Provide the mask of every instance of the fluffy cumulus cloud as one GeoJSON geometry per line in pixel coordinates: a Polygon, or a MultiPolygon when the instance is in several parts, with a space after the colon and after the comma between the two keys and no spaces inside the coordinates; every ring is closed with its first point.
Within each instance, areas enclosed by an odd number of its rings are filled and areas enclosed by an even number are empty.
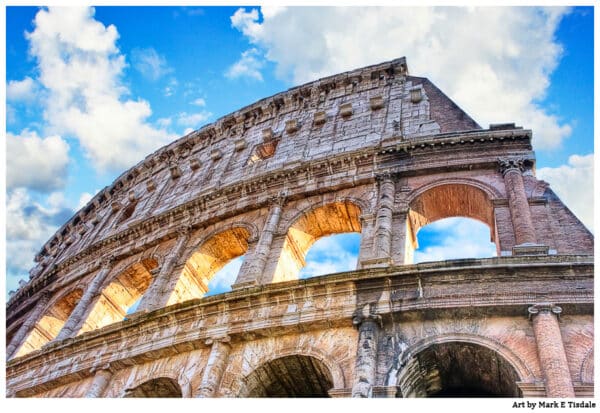
{"type": "Polygon", "coordinates": [[[548,167],[537,169],[537,178],[542,179],[550,183],[551,188],[561,199],[566,205],[591,231],[594,231],[594,185],[593,178],[594,154],[582,155],[573,155],[569,157],[568,164],[553,168],[548,167]]]}
{"type": "Polygon", "coordinates": [[[212,113],[205,111],[202,111],[194,113],[182,112],[177,115],[177,122],[179,125],[194,129],[198,127],[203,123],[207,121],[212,115],[212,113]]]}
{"type": "Polygon", "coordinates": [[[173,139],[164,129],[158,129],[147,121],[152,112],[147,101],[128,99],[129,91],[120,81],[126,62],[116,45],[118,37],[117,29],[112,25],[107,27],[95,20],[93,8],[50,8],[38,12],[34,21],[35,29],[26,35],[30,45],[30,53],[37,61],[39,73],[39,82],[47,92],[44,104],[44,117],[49,131],[63,136],[76,138],[87,156],[96,168],[103,170],[123,170],[141,159],[148,153],[173,139]]]}
{"type": "Polygon", "coordinates": [[[146,78],[152,81],[155,81],[167,74],[173,72],[173,69],[168,64],[165,58],[161,55],[153,48],[134,48],[131,52],[131,59],[133,67],[141,73],[146,78]]]}
{"type": "Polygon", "coordinates": [[[352,233],[350,234],[340,234],[321,238],[315,242],[306,255],[306,266],[300,270],[299,278],[308,278],[327,274],[355,270],[356,268],[358,253],[358,248],[360,241],[360,235],[352,233]]]}
{"type": "Polygon", "coordinates": [[[36,132],[25,129],[20,135],[15,135],[9,132],[6,137],[7,161],[6,178],[7,188],[26,187],[42,192],[50,192],[62,188],[66,179],[69,160],[69,145],[59,136],[39,137],[36,132]]]}
{"type": "Polygon", "coordinates": [[[38,91],[38,86],[34,80],[30,77],[25,77],[22,81],[13,80],[9,81],[6,87],[6,95],[7,101],[22,101],[29,102],[35,99],[38,91]]]}
{"type": "Polygon", "coordinates": [[[561,57],[562,47],[555,42],[554,34],[562,16],[569,11],[564,8],[505,7],[500,8],[424,7],[413,8],[393,7],[340,8],[322,7],[261,8],[262,20],[257,9],[238,9],[231,18],[232,25],[245,35],[253,46],[250,65],[245,63],[246,55],[230,69],[230,76],[237,72],[261,80],[261,59],[275,62],[278,76],[298,84],[367,65],[406,56],[410,74],[428,77],[484,127],[491,123],[513,122],[536,131],[535,138],[536,149],[551,149],[559,147],[562,140],[571,133],[571,127],[541,107],[538,102],[544,98],[552,73],[561,57]]]}
{"type": "Polygon", "coordinates": [[[240,268],[244,260],[244,256],[232,260],[216,273],[210,281],[208,285],[208,289],[207,296],[223,293],[231,290],[231,286],[235,283],[240,268]]]}
{"type": "Polygon", "coordinates": [[[43,204],[34,200],[25,188],[17,188],[7,193],[6,208],[6,238],[11,241],[7,243],[7,289],[12,290],[17,288],[19,279],[28,279],[28,270],[34,266],[33,258],[39,251],[41,247],[64,222],[73,215],[74,211],[66,206],[61,193],[52,193],[43,204]]]}
{"type": "Polygon", "coordinates": [[[253,48],[243,52],[240,59],[226,70],[225,76],[231,79],[243,78],[247,78],[259,81],[263,81],[261,71],[264,66],[264,63],[257,48],[253,48]]]}
{"type": "Polygon", "coordinates": [[[420,246],[414,253],[414,263],[453,259],[466,258],[483,258],[496,256],[496,245],[490,241],[490,231],[488,226],[472,219],[462,218],[449,218],[440,220],[420,229],[418,236],[420,246]]]}

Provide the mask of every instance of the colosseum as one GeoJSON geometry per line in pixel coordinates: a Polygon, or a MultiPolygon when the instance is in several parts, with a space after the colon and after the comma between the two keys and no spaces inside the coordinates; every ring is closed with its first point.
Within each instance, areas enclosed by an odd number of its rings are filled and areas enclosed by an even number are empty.
{"type": "Polygon", "coordinates": [[[163,147],[123,173],[59,229],[38,254],[29,278],[7,303],[7,397],[498,397],[593,397],[593,236],[543,181],[536,179],[532,131],[508,123],[481,127],[428,79],[409,75],[405,57],[306,83],[249,105],[163,147]],[[447,217],[469,217],[487,225],[497,256],[413,264],[419,228],[447,217]],[[361,234],[356,270],[303,279],[298,276],[311,246],[321,237],[344,233],[361,234]],[[245,257],[231,291],[205,297],[210,279],[227,263],[239,256],[245,257]]]}

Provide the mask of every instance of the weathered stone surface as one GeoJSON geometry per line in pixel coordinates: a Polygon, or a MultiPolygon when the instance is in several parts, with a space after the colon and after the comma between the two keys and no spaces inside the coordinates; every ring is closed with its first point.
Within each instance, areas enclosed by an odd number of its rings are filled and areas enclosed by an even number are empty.
{"type": "Polygon", "coordinates": [[[415,397],[459,395],[544,397],[589,396],[593,391],[593,237],[543,181],[536,180],[530,131],[504,124],[485,131],[427,79],[410,76],[403,58],[304,84],[245,107],[156,151],[100,192],[50,239],[38,255],[30,280],[9,299],[7,314],[7,394],[12,397],[318,397],[415,397]],[[452,216],[472,217],[488,225],[498,258],[458,260],[411,265],[418,229],[432,222],[452,216]],[[357,270],[302,281],[297,278],[310,246],[321,237],[346,232],[361,233],[357,270]],[[210,280],[231,258],[246,257],[231,292],[204,298],[210,280]],[[534,314],[529,321],[527,308],[543,302],[561,304],[561,320],[534,314]]]}

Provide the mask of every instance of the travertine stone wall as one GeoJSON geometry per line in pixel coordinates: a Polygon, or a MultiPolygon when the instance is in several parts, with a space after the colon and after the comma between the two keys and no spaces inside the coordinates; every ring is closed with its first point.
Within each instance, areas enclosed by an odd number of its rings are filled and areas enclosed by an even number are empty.
{"type": "Polygon", "coordinates": [[[426,396],[463,389],[517,396],[584,396],[593,393],[593,236],[544,183],[535,177],[535,158],[531,145],[532,132],[510,124],[483,129],[427,79],[410,76],[403,58],[310,82],[252,104],[158,150],[115,180],[58,230],[38,254],[28,282],[10,297],[7,309],[7,392],[9,396],[127,397],[173,395],[188,397],[243,397],[261,395],[304,395],[313,392],[334,397],[426,396]],[[454,216],[471,217],[487,224],[499,257],[411,265],[419,228],[437,220],[454,216]],[[348,232],[361,233],[357,270],[308,280],[297,280],[308,249],[319,237],[348,232]],[[230,293],[204,298],[210,280],[231,258],[246,257],[230,293]],[[541,302],[564,310],[560,319],[552,319],[552,335],[543,335],[526,309],[541,302]],[[452,370],[450,361],[488,366],[498,357],[498,381],[485,379],[483,371],[452,370]],[[287,377],[304,368],[310,384],[287,377]],[[563,348],[561,355],[543,353],[553,343],[563,348]],[[558,359],[561,374],[549,373],[558,359]]]}

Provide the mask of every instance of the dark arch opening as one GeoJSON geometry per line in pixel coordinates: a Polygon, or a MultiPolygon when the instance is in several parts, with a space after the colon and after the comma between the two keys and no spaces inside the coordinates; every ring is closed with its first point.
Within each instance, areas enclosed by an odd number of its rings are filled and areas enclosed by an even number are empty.
{"type": "Polygon", "coordinates": [[[278,397],[321,398],[329,397],[328,391],[333,387],[333,380],[330,372],[323,362],[311,356],[292,355],[275,359],[263,364],[244,379],[245,384],[240,394],[241,397],[278,397]]]}
{"type": "Polygon", "coordinates": [[[399,376],[399,383],[403,397],[459,397],[463,398],[472,397],[522,397],[521,392],[517,385],[519,378],[515,369],[506,359],[496,352],[486,347],[477,344],[460,342],[450,342],[431,345],[417,354],[408,361],[399,376]]]}
{"type": "Polygon", "coordinates": [[[158,378],[147,381],[132,389],[128,389],[123,397],[128,398],[182,398],[182,392],[178,383],[174,379],[163,377],[158,378]]]}

